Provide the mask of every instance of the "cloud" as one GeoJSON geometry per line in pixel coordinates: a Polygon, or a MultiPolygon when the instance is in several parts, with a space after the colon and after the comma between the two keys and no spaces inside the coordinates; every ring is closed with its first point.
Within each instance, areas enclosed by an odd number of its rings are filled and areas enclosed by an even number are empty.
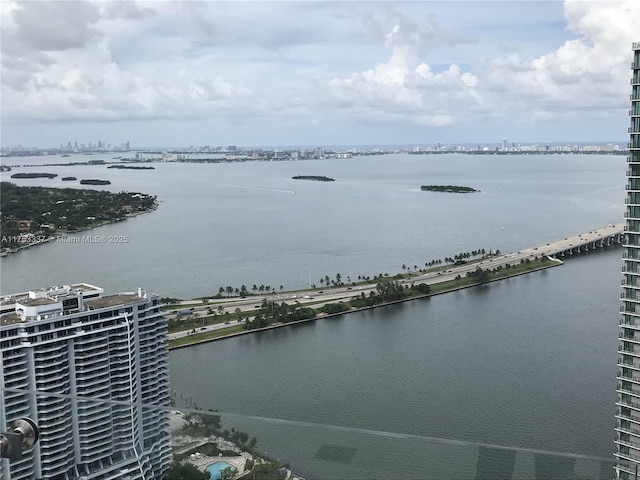
{"type": "Polygon", "coordinates": [[[627,107],[630,46],[636,35],[635,23],[640,16],[640,3],[635,0],[601,1],[566,0],[563,5],[549,2],[520,3],[492,4],[508,17],[507,22],[484,2],[345,3],[341,2],[122,2],[82,1],[27,2],[7,1],[0,3],[2,42],[2,123],[32,125],[49,122],[140,122],[162,118],[190,125],[199,120],[215,119],[219,124],[265,124],[285,131],[291,125],[331,129],[336,118],[355,127],[409,126],[415,128],[481,124],[501,118],[507,123],[548,121],[572,117],[617,115],[627,107]]]}
{"type": "Polygon", "coordinates": [[[40,51],[57,51],[83,47],[88,43],[100,36],[100,32],[94,27],[100,16],[97,6],[85,1],[76,0],[68,2],[59,1],[49,2],[18,2],[12,16],[14,32],[12,36],[13,44],[40,51]]]}
{"type": "Polygon", "coordinates": [[[428,28],[420,30],[414,21],[401,17],[400,22],[394,25],[385,37],[384,45],[390,52],[390,57],[385,61],[366,71],[355,73],[347,78],[333,78],[328,82],[329,94],[339,106],[351,112],[355,117],[369,121],[392,122],[407,121],[424,125],[441,126],[451,124],[454,120],[453,112],[461,108],[467,109],[479,101],[476,89],[479,80],[472,74],[463,71],[455,64],[449,66],[445,71],[434,73],[429,65],[420,61],[420,53],[426,43],[433,44],[439,41],[440,28],[433,28],[434,22],[428,28]]]}
{"type": "Polygon", "coordinates": [[[384,43],[389,52],[387,60],[367,70],[354,73],[345,78],[333,78],[328,83],[328,90],[336,105],[347,109],[356,117],[375,118],[382,122],[395,123],[401,119],[410,124],[445,125],[508,115],[525,120],[541,121],[563,115],[590,112],[615,111],[627,107],[630,47],[637,34],[636,22],[640,17],[640,2],[633,0],[594,2],[566,0],[564,8],[567,28],[576,36],[551,52],[530,59],[522,58],[517,54],[478,60],[464,70],[456,64],[449,64],[442,72],[434,73],[430,65],[424,61],[432,44],[441,38],[439,28],[428,28],[429,36],[417,32],[415,23],[408,21],[394,25],[387,34],[384,43]]]}

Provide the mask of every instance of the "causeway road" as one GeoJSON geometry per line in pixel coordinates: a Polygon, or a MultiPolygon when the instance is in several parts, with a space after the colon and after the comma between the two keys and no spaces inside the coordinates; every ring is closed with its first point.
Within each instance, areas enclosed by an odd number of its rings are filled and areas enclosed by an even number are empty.
{"type": "MultiPolygon", "coordinates": [[[[479,261],[473,261],[459,266],[451,265],[442,269],[419,273],[398,281],[402,284],[417,284],[424,283],[430,285],[456,279],[457,275],[463,277],[477,268],[492,270],[507,265],[518,265],[521,261],[532,260],[544,256],[552,257],[571,249],[616,237],[623,233],[624,223],[612,224],[569,237],[512,253],[495,255],[479,261]]],[[[260,307],[263,300],[293,304],[298,303],[302,305],[307,304],[319,307],[327,303],[346,301],[355,296],[375,290],[377,281],[367,283],[360,283],[356,285],[345,285],[337,287],[327,287],[291,292],[276,292],[264,295],[250,295],[244,298],[210,299],[211,304],[207,305],[197,301],[183,301],[181,306],[193,308],[193,312],[203,316],[209,307],[214,311],[220,313],[228,312],[232,314],[239,308],[242,313],[251,312],[260,307]]],[[[227,323],[223,323],[196,328],[196,332],[217,330],[239,324],[235,319],[227,323]]],[[[190,335],[190,330],[169,334],[169,340],[190,335]]],[[[175,316],[174,311],[169,311],[169,317],[175,316]]]]}

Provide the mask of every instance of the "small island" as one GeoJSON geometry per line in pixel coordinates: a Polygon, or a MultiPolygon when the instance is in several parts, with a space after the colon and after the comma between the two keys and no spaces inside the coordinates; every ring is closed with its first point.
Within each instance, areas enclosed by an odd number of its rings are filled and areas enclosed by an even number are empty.
{"type": "Polygon", "coordinates": [[[151,170],[156,168],[152,166],[144,166],[124,165],[111,165],[106,168],[113,169],[121,169],[142,170],[151,170]]]}
{"type": "Polygon", "coordinates": [[[93,179],[82,179],[84,180],[80,180],[80,184],[85,185],[109,185],[112,183],[111,182],[107,180],[93,179]]]}
{"type": "Polygon", "coordinates": [[[329,177],[323,176],[313,176],[304,175],[300,176],[296,176],[292,177],[292,179],[297,180],[309,180],[327,182],[335,181],[335,179],[329,177]]]}
{"type": "Polygon", "coordinates": [[[425,185],[421,186],[421,191],[449,192],[454,193],[471,193],[478,192],[480,191],[470,187],[463,186],[449,185],[425,185]]]}
{"type": "Polygon", "coordinates": [[[57,177],[57,174],[47,173],[18,173],[11,175],[11,178],[24,179],[43,178],[47,178],[51,179],[57,177]]]}
{"type": "Polygon", "coordinates": [[[68,176],[66,177],[62,177],[61,180],[64,181],[73,181],[77,180],[77,178],[72,176],[68,176]]]}

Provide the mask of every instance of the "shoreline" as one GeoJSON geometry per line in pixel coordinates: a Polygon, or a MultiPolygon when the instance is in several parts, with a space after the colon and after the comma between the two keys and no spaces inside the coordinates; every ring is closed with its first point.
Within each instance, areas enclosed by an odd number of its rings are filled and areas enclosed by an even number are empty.
{"type": "MultiPolygon", "coordinates": [[[[23,246],[0,251],[0,257],[7,257],[12,254],[15,254],[33,247],[53,242],[68,243],[63,240],[71,235],[77,234],[108,225],[124,221],[130,218],[153,212],[155,208],[149,210],[127,214],[121,218],[102,222],[98,224],[90,226],[73,231],[65,231],[61,230],[54,235],[27,243],[23,246]]],[[[40,238],[41,236],[34,234],[32,234],[34,238],[40,238]]],[[[26,235],[25,238],[29,238],[26,235]]]]}
{"type": "Polygon", "coordinates": [[[223,340],[249,334],[306,323],[313,322],[323,319],[335,317],[388,306],[431,297],[465,289],[476,287],[503,280],[536,272],[563,265],[565,263],[560,260],[554,259],[554,264],[538,267],[522,272],[518,272],[495,279],[490,280],[485,283],[477,282],[470,284],[453,287],[442,291],[420,295],[375,305],[352,309],[345,311],[332,314],[321,313],[312,318],[285,323],[275,324],[260,328],[227,334],[211,338],[197,340],[181,345],[167,346],[167,350],[180,349],[211,342],[223,340]]]}

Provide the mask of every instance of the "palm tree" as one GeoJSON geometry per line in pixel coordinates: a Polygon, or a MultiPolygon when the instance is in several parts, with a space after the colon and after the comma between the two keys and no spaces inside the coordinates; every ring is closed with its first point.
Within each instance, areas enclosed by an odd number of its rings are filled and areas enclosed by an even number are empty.
{"type": "Polygon", "coordinates": [[[254,293],[258,290],[258,288],[256,284],[253,284],[252,289],[254,293]]]}

